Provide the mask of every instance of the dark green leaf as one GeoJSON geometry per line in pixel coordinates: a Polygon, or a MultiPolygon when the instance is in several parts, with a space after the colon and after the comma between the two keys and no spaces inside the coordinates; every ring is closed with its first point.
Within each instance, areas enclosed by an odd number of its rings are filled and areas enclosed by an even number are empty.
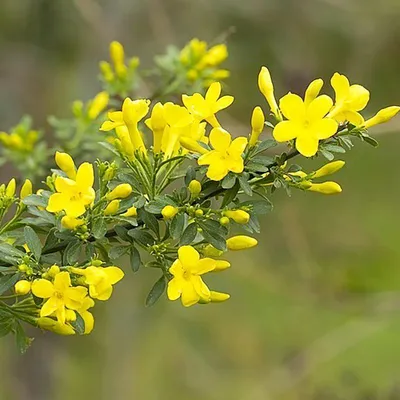
{"type": "Polygon", "coordinates": [[[324,149],[330,152],[337,153],[345,153],[346,151],[345,149],[340,146],[333,144],[326,144],[325,146],[324,144],[324,149]]]}
{"type": "Polygon", "coordinates": [[[125,227],[120,225],[116,225],[114,228],[115,231],[118,236],[119,237],[124,241],[130,242],[131,241],[131,237],[128,234],[128,229],[125,227]]]}
{"type": "Polygon", "coordinates": [[[197,234],[197,225],[194,223],[192,223],[187,226],[182,235],[180,241],[180,246],[187,245],[191,244],[194,240],[197,234]]]}
{"type": "Polygon", "coordinates": [[[223,208],[230,204],[236,197],[238,192],[240,188],[240,185],[238,180],[236,180],[236,182],[234,186],[232,188],[225,192],[225,193],[221,206],[221,208],[223,208]]]}
{"type": "Polygon", "coordinates": [[[176,206],[176,205],[169,197],[165,196],[161,196],[161,197],[155,199],[146,204],[145,209],[148,212],[152,214],[161,214],[162,209],[166,206],[169,205],[176,206]]]}
{"type": "Polygon", "coordinates": [[[266,139],[258,144],[257,146],[254,154],[257,154],[262,152],[277,145],[277,142],[273,139],[266,139]]]}
{"type": "Polygon", "coordinates": [[[145,206],[147,200],[146,199],[144,196],[140,196],[136,201],[134,204],[134,206],[138,209],[139,209],[145,206]]]}
{"type": "Polygon", "coordinates": [[[141,259],[139,251],[133,246],[131,247],[130,256],[130,264],[133,271],[133,272],[137,272],[139,269],[141,265],[141,259]]]}
{"type": "Polygon", "coordinates": [[[260,201],[246,201],[240,204],[241,207],[249,207],[250,211],[251,214],[255,214],[260,215],[266,214],[272,211],[273,207],[272,203],[269,201],[258,200],[260,201]]]}
{"type": "Polygon", "coordinates": [[[322,148],[320,148],[319,151],[328,161],[332,161],[334,159],[334,155],[330,152],[322,148]]]}
{"type": "Polygon", "coordinates": [[[139,243],[145,247],[153,245],[155,243],[155,239],[147,232],[141,229],[132,229],[128,231],[128,235],[132,237],[135,241],[139,243]]]}
{"type": "Polygon", "coordinates": [[[363,134],[362,137],[363,140],[367,143],[371,145],[376,148],[377,146],[378,148],[379,144],[375,139],[370,136],[366,134],[363,134]]]}
{"type": "Polygon", "coordinates": [[[178,239],[181,235],[183,231],[185,222],[185,214],[177,214],[172,220],[170,224],[170,233],[173,239],[178,239]]]}
{"type": "Polygon", "coordinates": [[[115,246],[111,248],[109,252],[109,256],[111,260],[115,260],[123,256],[129,249],[129,247],[127,246],[115,246]]]}
{"type": "Polygon", "coordinates": [[[222,188],[226,189],[230,189],[231,188],[235,185],[237,177],[236,175],[229,173],[223,180],[221,186],[222,184],[222,188]]]}
{"type": "Polygon", "coordinates": [[[34,230],[29,226],[25,226],[24,231],[24,238],[27,245],[28,245],[29,249],[33,254],[36,260],[39,262],[42,251],[42,245],[40,240],[38,236],[34,230]]]}
{"type": "Polygon", "coordinates": [[[83,335],[85,331],[85,323],[83,319],[79,313],[76,313],[76,320],[71,322],[71,324],[74,329],[79,335],[83,335]]]}
{"type": "Polygon", "coordinates": [[[92,232],[93,236],[97,239],[100,239],[105,236],[105,235],[107,231],[107,227],[106,223],[103,218],[99,217],[101,218],[96,219],[93,224],[92,227],[92,232]]]}
{"type": "Polygon", "coordinates": [[[157,282],[154,285],[150,291],[146,299],[146,306],[149,307],[155,304],[165,291],[166,287],[166,281],[164,276],[161,276],[157,282]]]}
{"type": "Polygon", "coordinates": [[[196,179],[196,172],[193,166],[189,165],[189,167],[187,169],[185,177],[185,182],[186,186],[188,186],[192,180],[196,179]]]}
{"type": "Polygon", "coordinates": [[[210,229],[210,227],[203,223],[199,223],[200,228],[201,227],[202,231],[201,233],[205,240],[216,248],[222,251],[226,251],[226,241],[224,237],[220,234],[220,232],[213,229],[210,229]]]}
{"type": "Polygon", "coordinates": [[[16,322],[15,327],[16,343],[19,350],[21,354],[24,354],[30,346],[33,340],[34,339],[30,338],[26,335],[24,330],[22,326],[19,322],[16,322]]]}
{"type": "Polygon", "coordinates": [[[95,251],[95,247],[93,243],[89,243],[86,245],[85,252],[86,257],[89,261],[94,255],[95,251]]]}
{"type": "Polygon", "coordinates": [[[33,194],[29,196],[28,196],[23,199],[23,203],[28,206],[45,207],[47,206],[48,200],[42,196],[36,195],[37,194],[33,194]]]}
{"type": "Polygon", "coordinates": [[[8,255],[14,257],[24,257],[25,255],[25,253],[17,249],[11,245],[5,242],[1,243],[0,244],[0,252],[4,254],[4,255],[8,255]]]}
{"type": "Polygon", "coordinates": [[[1,319],[0,320],[0,338],[5,336],[9,333],[10,333],[14,323],[14,320],[11,318],[3,318],[1,319]]]}
{"type": "Polygon", "coordinates": [[[146,210],[142,208],[138,210],[138,215],[139,217],[147,227],[148,228],[154,232],[158,237],[159,235],[159,224],[157,218],[151,213],[146,211],[146,210]]]}
{"type": "Polygon", "coordinates": [[[244,193],[249,196],[252,196],[252,190],[250,185],[247,180],[245,176],[241,175],[240,177],[239,175],[239,180],[240,186],[244,193]]]}
{"type": "Polygon", "coordinates": [[[79,259],[80,254],[82,246],[82,243],[78,240],[74,240],[70,242],[69,243],[66,248],[64,254],[65,259],[68,265],[74,265],[79,259]]]}

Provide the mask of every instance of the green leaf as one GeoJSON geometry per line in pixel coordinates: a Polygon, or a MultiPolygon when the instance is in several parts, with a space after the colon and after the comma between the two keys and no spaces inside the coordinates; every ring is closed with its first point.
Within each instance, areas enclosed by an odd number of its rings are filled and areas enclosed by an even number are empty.
{"type": "Polygon", "coordinates": [[[157,218],[151,213],[146,211],[146,210],[142,208],[138,210],[138,215],[139,217],[147,227],[148,228],[154,232],[158,237],[159,235],[159,224],[157,218]]]}
{"type": "Polygon", "coordinates": [[[188,225],[182,234],[180,241],[180,246],[187,245],[191,244],[194,240],[197,234],[197,227],[196,223],[192,223],[188,225]]]}
{"type": "Polygon", "coordinates": [[[119,237],[124,241],[130,242],[131,241],[131,237],[128,234],[128,229],[125,227],[120,225],[116,225],[114,228],[115,231],[118,236],[119,237]]]}
{"type": "Polygon", "coordinates": [[[80,240],[74,240],[70,242],[69,243],[66,248],[64,254],[65,259],[68,265],[74,265],[79,259],[80,254],[81,252],[82,244],[80,240]]]}
{"type": "Polygon", "coordinates": [[[101,146],[105,148],[111,152],[119,158],[120,156],[118,152],[116,150],[110,143],[106,142],[98,142],[101,146]]]}
{"type": "Polygon", "coordinates": [[[185,222],[185,214],[177,214],[172,220],[169,227],[170,233],[173,239],[177,240],[181,235],[183,231],[185,222]]]}
{"type": "Polygon", "coordinates": [[[236,175],[229,173],[229,174],[225,176],[225,177],[222,181],[222,188],[226,189],[230,189],[231,188],[235,185],[237,177],[236,175]]]}
{"type": "Polygon", "coordinates": [[[143,196],[141,196],[135,201],[134,206],[138,209],[139,209],[145,206],[145,205],[147,201],[145,197],[143,196]]]}
{"type": "Polygon", "coordinates": [[[343,147],[333,144],[326,144],[325,146],[324,144],[324,149],[330,152],[337,153],[345,153],[346,151],[343,147]]]}
{"type": "Polygon", "coordinates": [[[322,148],[320,148],[319,151],[328,161],[332,161],[334,159],[334,155],[330,152],[322,148]]]}
{"type": "Polygon", "coordinates": [[[5,336],[11,332],[14,321],[12,318],[3,318],[1,319],[0,320],[0,338],[5,336]]]}
{"type": "Polygon", "coordinates": [[[155,240],[152,235],[151,235],[147,232],[141,229],[132,229],[128,231],[128,235],[132,237],[135,241],[141,244],[141,245],[145,247],[153,245],[155,242],[155,240]]]}
{"type": "Polygon", "coordinates": [[[264,200],[258,200],[256,201],[247,201],[240,203],[241,208],[242,207],[249,207],[250,209],[250,214],[264,215],[272,211],[273,207],[272,203],[270,201],[264,200]]]}
{"type": "Polygon", "coordinates": [[[58,240],[56,236],[55,235],[55,228],[54,228],[50,230],[46,238],[43,248],[44,253],[46,250],[55,246],[58,242],[58,240]]]}
{"type": "Polygon", "coordinates": [[[149,307],[154,305],[159,299],[165,291],[166,287],[166,281],[164,276],[161,276],[157,282],[154,285],[150,291],[146,299],[146,306],[149,307]]]}
{"type": "Polygon", "coordinates": [[[169,197],[165,196],[161,196],[151,201],[147,204],[145,206],[145,210],[150,213],[153,214],[161,214],[162,209],[166,206],[169,205],[176,206],[176,205],[169,197]]]}
{"type": "Polygon", "coordinates": [[[32,194],[32,195],[25,197],[22,202],[26,205],[28,206],[45,207],[47,206],[48,202],[48,200],[42,196],[36,195],[37,194],[32,194]]]}
{"type": "Polygon", "coordinates": [[[367,143],[376,148],[376,147],[380,146],[379,145],[378,141],[377,141],[373,138],[367,134],[363,133],[365,134],[362,134],[362,139],[367,143]]]}
{"type": "Polygon", "coordinates": [[[129,247],[127,246],[114,246],[116,247],[112,247],[109,251],[109,255],[110,259],[114,260],[118,259],[124,255],[129,249],[129,247]]]}
{"type": "Polygon", "coordinates": [[[223,208],[230,204],[236,197],[238,192],[240,188],[240,185],[238,180],[236,180],[236,182],[234,186],[232,188],[225,192],[225,193],[221,206],[221,208],[223,208]]]}
{"type": "Polygon", "coordinates": [[[40,240],[38,236],[34,230],[29,226],[25,226],[24,231],[24,239],[30,250],[33,254],[36,260],[39,262],[42,251],[42,245],[40,240]]]}
{"type": "Polygon", "coordinates": [[[93,243],[88,243],[86,246],[85,251],[85,255],[88,260],[89,260],[94,256],[95,252],[95,247],[93,243]]]}
{"type": "Polygon", "coordinates": [[[106,223],[103,218],[99,217],[101,218],[96,219],[93,224],[91,230],[93,235],[96,239],[100,239],[105,236],[105,235],[107,231],[107,227],[106,223]]]}
{"type": "Polygon", "coordinates": [[[262,152],[273,147],[277,146],[277,142],[273,139],[266,139],[258,144],[255,150],[254,154],[257,154],[262,152]]]}
{"type": "Polygon", "coordinates": [[[216,248],[222,251],[226,251],[227,247],[226,246],[226,241],[224,237],[219,233],[221,232],[214,229],[213,229],[208,225],[204,223],[199,222],[199,226],[200,226],[202,230],[201,234],[205,240],[216,248]]]}
{"type": "Polygon", "coordinates": [[[26,335],[24,330],[22,326],[19,322],[16,322],[15,327],[16,344],[21,354],[24,354],[30,346],[33,340],[34,339],[30,338],[26,335]]]}
{"type": "Polygon", "coordinates": [[[252,196],[252,190],[250,185],[248,182],[248,181],[244,175],[240,175],[239,178],[239,180],[240,186],[244,193],[249,196],[252,196]]]}
{"type": "Polygon", "coordinates": [[[187,186],[189,185],[191,181],[196,179],[196,171],[193,167],[192,165],[189,165],[186,172],[185,179],[185,185],[187,186]]]}
{"type": "Polygon", "coordinates": [[[130,264],[133,271],[133,272],[137,272],[139,269],[142,263],[139,251],[135,248],[137,247],[132,246],[131,248],[130,255],[130,264]]]}
{"type": "Polygon", "coordinates": [[[13,257],[17,257],[20,258],[25,256],[26,254],[23,252],[17,249],[11,245],[5,242],[1,243],[0,244],[0,252],[4,254],[4,255],[8,255],[13,257]]]}
{"type": "Polygon", "coordinates": [[[80,335],[83,335],[85,331],[85,323],[83,319],[79,313],[76,313],[76,320],[71,322],[70,322],[75,331],[80,335]]]}

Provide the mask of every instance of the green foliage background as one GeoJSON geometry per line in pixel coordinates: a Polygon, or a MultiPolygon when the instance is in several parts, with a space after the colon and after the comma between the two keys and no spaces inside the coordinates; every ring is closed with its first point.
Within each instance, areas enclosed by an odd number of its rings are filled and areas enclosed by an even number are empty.
{"type": "MultiPolygon", "coordinates": [[[[327,197],[298,192],[288,199],[282,192],[275,196],[275,211],[263,219],[263,231],[258,249],[234,255],[232,270],[219,277],[214,286],[232,293],[232,300],[223,304],[185,310],[177,303],[161,301],[152,309],[143,308],[144,299],[155,277],[152,272],[142,270],[136,275],[128,273],[123,283],[119,284],[111,301],[96,308],[97,325],[94,333],[87,337],[61,338],[49,334],[39,335],[26,355],[21,357],[7,338],[0,342],[0,400],[134,399],[204,399],[261,400],[400,399],[400,330],[399,301],[400,280],[398,147],[400,143],[399,120],[381,129],[379,150],[362,145],[343,158],[349,162],[337,177],[345,191],[338,197],[327,197]]],[[[216,1],[162,0],[133,1],[57,0],[2,0],[0,18],[0,128],[5,131],[25,113],[33,114],[37,126],[44,126],[51,141],[46,115],[67,116],[71,100],[78,98],[88,99],[99,90],[96,79],[98,61],[107,57],[109,40],[118,39],[124,44],[129,55],[139,55],[144,66],[150,66],[152,57],[170,43],[181,45],[195,36],[210,41],[230,30],[228,67],[233,71],[228,90],[237,98],[224,123],[233,133],[246,134],[252,106],[264,102],[257,89],[256,78],[260,65],[268,65],[273,74],[278,94],[303,90],[312,78],[321,77],[327,81],[336,70],[369,88],[372,93],[371,110],[400,102],[400,4],[398,0],[220,0],[216,1]]],[[[0,173],[4,182],[10,176],[11,169],[3,167],[0,173]]]]}

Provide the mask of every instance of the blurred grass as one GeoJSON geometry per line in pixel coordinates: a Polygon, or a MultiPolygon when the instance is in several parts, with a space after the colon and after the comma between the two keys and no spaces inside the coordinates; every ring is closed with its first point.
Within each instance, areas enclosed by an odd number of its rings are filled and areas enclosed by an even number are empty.
{"type": "MultiPolygon", "coordinates": [[[[398,154],[400,139],[397,122],[380,138],[381,146],[377,151],[362,144],[345,156],[346,167],[336,176],[345,190],[340,196],[326,197],[308,193],[294,193],[290,199],[283,193],[274,194],[275,211],[263,220],[260,245],[256,250],[230,255],[234,267],[210,280],[211,287],[232,293],[232,299],[224,304],[187,310],[178,304],[161,301],[151,309],[144,309],[143,301],[156,276],[154,271],[141,271],[135,275],[128,273],[110,302],[96,306],[96,330],[90,337],[63,338],[39,334],[34,345],[24,357],[18,356],[10,339],[0,341],[0,400],[152,399],[313,400],[335,400],[400,399],[398,371],[400,349],[398,308],[400,279],[398,154]]],[[[98,60],[106,57],[108,41],[116,38],[124,43],[131,54],[143,55],[143,64],[149,66],[153,54],[172,41],[180,45],[194,36],[211,40],[233,25],[237,31],[229,39],[231,56],[228,63],[232,72],[228,90],[237,97],[227,122],[234,133],[246,134],[250,112],[255,104],[264,102],[256,87],[256,78],[260,65],[267,64],[272,70],[279,96],[291,91],[303,91],[309,81],[319,75],[327,81],[334,71],[343,72],[372,90],[371,110],[399,102],[400,38],[400,3],[396,0],[303,0],[246,1],[222,0],[217,2],[173,0],[95,2],[91,0],[60,2],[49,0],[3,0],[0,18],[0,108],[1,130],[15,123],[22,113],[31,113],[39,125],[45,126],[46,114],[66,115],[71,100],[81,97],[88,98],[98,89],[95,70],[98,60]]],[[[305,164],[310,168],[323,162],[318,160],[305,164]]],[[[3,169],[3,178],[10,173],[3,169]]]]}

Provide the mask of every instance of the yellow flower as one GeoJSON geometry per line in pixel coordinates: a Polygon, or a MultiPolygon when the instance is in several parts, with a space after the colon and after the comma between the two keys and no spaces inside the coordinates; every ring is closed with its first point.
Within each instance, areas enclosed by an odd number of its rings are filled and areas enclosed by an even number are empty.
{"type": "Polygon", "coordinates": [[[207,43],[196,38],[194,38],[181,50],[180,55],[180,62],[184,65],[191,65],[195,63],[205,55],[207,51],[207,43]]]}
{"type": "Polygon", "coordinates": [[[340,160],[337,160],[329,163],[320,168],[311,175],[313,179],[333,174],[342,169],[345,164],[345,162],[340,160]]]}
{"type": "Polygon", "coordinates": [[[46,210],[53,213],[56,213],[65,210],[66,214],[72,217],[78,217],[85,213],[86,209],[85,207],[90,205],[94,200],[95,196],[95,192],[93,188],[94,178],[93,166],[89,163],[82,163],[79,168],[76,175],[76,181],[68,178],[56,177],[55,186],[57,193],[51,195],[46,210]]]}
{"type": "Polygon", "coordinates": [[[22,201],[25,197],[26,197],[32,194],[32,182],[28,179],[26,179],[22,187],[20,193],[20,197],[22,201]]]}
{"type": "Polygon", "coordinates": [[[337,121],[342,122],[348,121],[357,126],[363,124],[363,117],[357,112],[364,109],[368,103],[370,96],[369,91],[362,86],[357,84],[350,85],[349,81],[347,77],[336,72],[331,79],[331,84],[335,92],[336,97],[335,100],[335,105],[329,115],[337,121]]]}
{"type": "Polygon", "coordinates": [[[41,328],[62,335],[74,335],[75,333],[74,329],[69,325],[65,323],[62,323],[58,321],[48,317],[42,317],[37,319],[37,325],[41,328]]]}
{"type": "Polygon", "coordinates": [[[210,299],[210,291],[200,276],[215,269],[216,264],[215,260],[208,258],[200,259],[199,253],[191,246],[181,246],[178,251],[178,259],[174,261],[169,271],[173,275],[173,279],[168,282],[167,295],[170,300],[176,300],[181,297],[182,304],[186,307],[196,304],[201,299],[210,299]]]}
{"type": "Polygon", "coordinates": [[[77,178],[76,177],[76,169],[75,164],[72,158],[69,154],[65,153],[62,153],[57,151],[55,156],[55,160],[57,165],[63,172],[67,174],[68,178],[73,179],[77,178]]]}
{"type": "Polygon", "coordinates": [[[121,78],[125,77],[127,72],[127,68],[124,61],[124,49],[122,45],[122,44],[117,41],[113,41],[110,45],[110,57],[114,65],[115,71],[117,75],[121,78]]]}
{"type": "Polygon", "coordinates": [[[221,128],[215,128],[211,130],[210,137],[210,142],[213,148],[214,149],[201,156],[198,160],[198,165],[209,165],[207,172],[207,177],[212,180],[216,181],[220,181],[227,175],[229,171],[236,173],[241,173],[244,168],[244,161],[242,157],[242,154],[247,144],[247,138],[239,137],[232,141],[229,133],[221,128]]]}
{"type": "Polygon", "coordinates": [[[118,283],[124,276],[123,271],[119,268],[115,266],[105,267],[106,268],[100,267],[90,266],[84,269],[75,268],[71,268],[71,271],[77,274],[82,275],[85,277],[86,284],[89,285],[89,291],[90,297],[103,301],[108,300],[111,296],[113,289],[112,285],[118,283]]]}
{"type": "Polygon", "coordinates": [[[322,88],[323,84],[324,83],[322,79],[317,79],[313,81],[312,81],[306,90],[305,95],[305,99],[304,101],[305,105],[309,105],[313,100],[317,98],[322,88]]]}
{"type": "Polygon", "coordinates": [[[338,183],[330,181],[326,181],[328,182],[318,183],[312,183],[311,186],[307,187],[307,190],[320,193],[329,195],[334,194],[338,194],[342,192],[342,189],[338,183]]]}
{"type": "Polygon", "coordinates": [[[120,184],[117,186],[110,192],[106,195],[107,200],[122,199],[123,199],[129,196],[132,192],[132,188],[130,184],[124,183],[126,184],[120,184]]]}
{"type": "Polygon", "coordinates": [[[209,66],[216,66],[220,64],[227,59],[228,55],[227,45],[223,44],[219,44],[210,48],[207,52],[203,57],[197,67],[201,69],[206,67],[209,66]]]}
{"type": "Polygon", "coordinates": [[[17,282],[14,287],[15,291],[16,294],[21,295],[25,295],[29,293],[31,289],[31,282],[30,282],[26,280],[21,280],[17,282]]]}
{"type": "Polygon", "coordinates": [[[289,93],[280,100],[280,108],[283,114],[288,120],[280,122],[276,125],[273,131],[274,138],[279,142],[285,142],[291,140],[296,139],[295,147],[304,157],[310,157],[316,154],[318,150],[319,140],[326,139],[332,136],[337,132],[338,124],[333,118],[324,118],[332,106],[332,101],[328,96],[324,95],[318,96],[307,105],[303,101],[298,95],[289,93]]]}
{"type": "Polygon", "coordinates": [[[128,128],[130,139],[133,146],[134,150],[139,150],[146,153],[146,150],[141,133],[138,129],[138,123],[145,117],[149,110],[150,101],[145,99],[141,99],[133,101],[129,98],[126,98],[123,103],[122,107],[122,111],[109,112],[108,115],[109,121],[105,121],[99,130],[108,131],[124,125],[128,128]]]}
{"type": "Polygon", "coordinates": [[[94,98],[89,104],[88,109],[88,116],[90,120],[95,120],[103,110],[107,107],[109,100],[109,95],[107,92],[103,91],[103,92],[98,93],[94,98]]]}
{"type": "Polygon", "coordinates": [[[164,131],[167,125],[167,121],[165,119],[164,110],[164,106],[159,102],[154,105],[152,110],[151,117],[146,120],[145,123],[153,133],[153,149],[154,153],[160,153],[162,144],[162,140],[164,133],[164,131]]]}
{"type": "Polygon", "coordinates": [[[219,127],[220,125],[215,115],[217,112],[230,106],[234,100],[234,96],[224,96],[220,98],[221,90],[221,84],[218,82],[214,82],[207,91],[204,98],[200,93],[196,93],[191,96],[185,95],[182,96],[182,100],[185,106],[189,111],[193,115],[200,120],[205,120],[214,127],[219,127]]]}
{"type": "Polygon", "coordinates": [[[48,299],[41,308],[40,313],[40,317],[46,317],[54,313],[60,323],[65,324],[66,318],[66,307],[72,310],[78,310],[82,305],[83,301],[87,294],[87,289],[81,286],[75,287],[71,287],[71,282],[69,273],[65,271],[57,274],[54,279],[54,283],[44,279],[37,279],[32,284],[32,293],[37,297],[45,299],[48,299]]]}
{"type": "Polygon", "coordinates": [[[85,297],[80,308],[76,310],[81,316],[84,321],[85,325],[85,327],[84,334],[88,334],[91,333],[94,327],[94,318],[92,313],[88,311],[88,309],[93,307],[96,303],[89,297],[85,297]]]}
{"type": "Polygon", "coordinates": [[[61,222],[62,227],[63,227],[67,229],[74,230],[78,228],[80,226],[84,224],[84,220],[82,219],[76,218],[69,215],[66,215],[62,217],[61,222]]]}
{"type": "Polygon", "coordinates": [[[226,217],[227,217],[235,221],[236,223],[241,224],[246,224],[249,222],[250,216],[246,211],[240,210],[228,210],[223,213],[226,217]]]}
{"type": "Polygon", "coordinates": [[[115,140],[115,143],[118,143],[118,147],[116,144],[116,146],[121,152],[123,154],[127,155],[129,159],[133,159],[135,150],[130,137],[128,129],[126,125],[122,125],[115,128],[116,136],[117,134],[118,139],[115,140]]]}
{"type": "Polygon", "coordinates": [[[273,113],[279,121],[281,118],[276,100],[274,94],[274,88],[269,70],[263,65],[259,74],[258,79],[258,85],[261,92],[263,94],[269,105],[272,113],[273,113]]]}
{"type": "Polygon", "coordinates": [[[259,242],[254,238],[247,236],[243,235],[239,235],[230,238],[226,240],[227,248],[230,250],[236,251],[241,250],[249,249],[256,246],[259,242]]]}
{"type": "Polygon", "coordinates": [[[104,210],[104,215],[109,216],[109,215],[113,215],[117,213],[119,208],[120,200],[112,200],[106,207],[104,210]]]}
{"type": "Polygon", "coordinates": [[[204,154],[208,153],[207,149],[206,149],[202,146],[196,140],[189,137],[184,136],[179,139],[180,145],[189,151],[193,152],[194,153],[204,154]]]}
{"type": "Polygon", "coordinates": [[[366,121],[362,125],[365,129],[369,129],[369,128],[379,124],[385,123],[392,119],[400,111],[400,107],[398,106],[391,106],[380,110],[375,116],[371,118],[366,121]]]}
{"type": "Polygon", "coordinates": [[[259,106],[258,106],[254,108],[252,115],[251,122],[252,130],[250,138],[249,144],[252,148],[257,142],[260,135],[264,128],[265,120],[264,114],[262,110],[259,106]]]}
{"type": "Polygon", "coordinates": [[[128,208],[126,212],[121,214],[121,216],[128,217],[137,217],[137,208],[133,206],[129,208],[128,208]]]}
{"type": "Polygon", "coordinates": [[[175,216],[179,211],[179,209],[170,205],[168,205],[163,208],[161,213],[162,213],[164,219],[168,220],[174,218],[175,216]]]}

